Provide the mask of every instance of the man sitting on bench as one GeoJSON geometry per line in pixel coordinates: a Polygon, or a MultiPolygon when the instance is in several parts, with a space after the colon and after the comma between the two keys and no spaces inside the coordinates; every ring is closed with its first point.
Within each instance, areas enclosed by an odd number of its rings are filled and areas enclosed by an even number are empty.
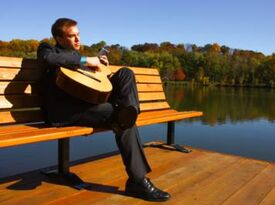
{"type": "Polygon", "coordinates": [[[62,66],[73,70],[82,66],[86,66],[92,69],[98,69],[101,63],[108,64],[108,60],[106,55],[101,55],[97,57],[88,57],[79,55],[80,45],[80,40],[79,31],[75,20],[64,18],[59,18],[52,26],[52,34],[56,42],[54,47],[46,43],[41,43],[37,52],[38,59],[42,60],[45,71],[45,95],[44,106],[46,111],[48,123],[54,126],[65,126],[72,125],[89,126],[99,128],[111,128],[115,133],[115,138],[123,160],[129,178],[126,183],[125,192],[130,195],[152,201],[165,201],[170,198],[170,194],[155,187],[149,179],[144,176],[151,171],[150,167],[143,152],[143,148],[140,142],[139,135],[135,122],[140,111],[136,85],[135,77],[132,71],[125,67],[118,70],[110,79],[113,89],[109,98],[108,102],[99,104],[91,104],[74,97],[65,92],[56,85],[57,70],[62,66]]]}

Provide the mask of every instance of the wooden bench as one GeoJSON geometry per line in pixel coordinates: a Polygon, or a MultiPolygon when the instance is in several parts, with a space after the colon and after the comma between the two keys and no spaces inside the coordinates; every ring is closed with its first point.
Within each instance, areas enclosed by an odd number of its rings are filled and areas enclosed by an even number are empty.
{"type": "MultiPolygon", "coordinates": [[[[90,135],[103,130],[96,129],[91,127],[81,127],[77,126],[63,127],[49,127],[44,123],[45,118],[41,109],[41,100],[43,93],[40,92],[40,81],[43,71],[38,61],[34,59],[26,59],[11,57],[0,57],[0,148],[52,140],[58,140],[58,173],[62,175],[69,175],[69,141],[71,137],[90,135]]],[[[135,74],[137,83],[141,112],[136,123],[138,127],[158,123],[168,122],[167,141],[168,145],[174,145],[174,137],[175,121],[193,117],[202,116],[202,112],[192,111],[180,112],[170,108],[166,100],[159,72],[157,69],[139,68],[131,67],[135,74]]],[[[121,67],[119,66],[110,66],[112,71],[115,72],[121,67]]],[[[181,149],[181,147],[177,146],[175,147],[181,149]]]]}

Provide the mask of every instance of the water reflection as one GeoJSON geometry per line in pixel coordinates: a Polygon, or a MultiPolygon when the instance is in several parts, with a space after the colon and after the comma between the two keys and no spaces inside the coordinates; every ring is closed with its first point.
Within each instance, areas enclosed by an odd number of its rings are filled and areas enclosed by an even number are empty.
{"type": "Polygon", "coordinates": [[[172,107],[178,110],[199,110],[204,112],[204,116],[201,118],[191,119],[195,121],[201,120],[205,123],[209,125],[223,124],[229,122],[233,123],[237,122],[252,121],[263,119],[267,120],[270,122],[274,122],[275,118],[275,93],[274,89],[252,88],[248,88],[208,87],[184,86],[173,86],[169,85],[165,87],[166,95],[169,103],[172,107]]]}
{"type": "Polygon", "coordinates": [[[275,90],[259,88],[230,88],[204,87],[174,86],[166,86],[166,93],[170,106],[178,110],[199,110],[204,112],[204,116],[199,118],[194,118],[190,120],[185,120],[177,122],[176,139],[176,143],[188,145],[195,148],[200,148],[213,151],[243,156],[246,157],[275,162],[275,155],[274,148],[275,140],[274,136],[275,130],[275,90]]]}

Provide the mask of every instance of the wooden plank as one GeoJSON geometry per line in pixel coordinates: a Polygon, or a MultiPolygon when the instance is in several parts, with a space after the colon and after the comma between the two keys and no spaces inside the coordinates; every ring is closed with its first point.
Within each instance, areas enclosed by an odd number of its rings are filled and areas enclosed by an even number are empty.
{"type": "Polygon", "coordinates": [[[12,81],[10,82],[0,82],[0,94],[20,94],[38,94],[40,89],[38,83],[32,82],[33,81],[25,82],[16,81],[12,81]]]}
{"type": "MultiPolygon", "coordinates": [[[[8,81],[4,81],[0,82],[0,94],[23,94],[21,93],[30,94],[37,94],[39,91],[40,87],[37,82],[29,81],[8,81]]],[[[163,91],[163,89],[162,84],[152,84],[138,83],[137,86],[138,92],[150,92],[154,91],[155,92],[159,92],[163,91]]]]}
{"type": "MultiPolygon", "coordinates": [[[[127,67],[132,70],[135,74],[151,75],[159,75],[159,72],[157,68],[150,68],[138,67],[126,66],[127,67]]],[[[111,65],[109,66],[111,70],[113,73],[117,72],[120,68],[125,67],[125,66],[121,66],[111,65]]]]}
{"type": "Polygon", "coordinates": [[[265,198],[266,193],[269,193],[275,185],[275,166],[268,165],[262,172],[257,175],[248,183],[240,189],[223,203],[223,205],[247,204],[251,205],[258,204],[265,198]],[[256,192],[255,194],[255,190],[259,190],[256,192]]]}
{"type": "MultiPolygon", "coordinates": [[[[275,185],[272,190],[267,194],[265,196],[264,200],[260,203],[258,204],[261,205],[274,205],[275,203],[275,185]]],[[[275,166],[274,164],[273,166],[275,166]]]]}
{"type": "MultiPolygon", "coordinates": [[[[0,67],[4,67],[19,68],[24,67],[33,68],[37,68],[41,67],[41,63],[36,59],[30,59],[14,57],[4,57],[0,56],[0,67]]],[[[141,67],[125,66],[111,65],[109,66],[112,71],[112,72],[116,72],[119,69],[123,67],[127,67],[134,71],[135,74],[140,74],[155,75],[159,75],[159,72],[157,68],[149,68],[141,67]]]]}
{"type": "Polygon", "coordinates": [[[150,103],[140,103],[140,107],[141,111],[156,110],[164,109],[168,109],[170,107],[168,103],[166,102],[154,102],[150,103]]]}
{"type": "Polygon", "coordinates": [[[37,109],[35,110],[31,110],[13,111],[4,111],[0,112],[0,125],[3,124],[20,123],[37,122],[44,121],[44,118],[42,113],[41,110],[37,109]]]}
{"type": "Polygon", "coordinates": [[[142,93],[144,92],[140,92],[138,93],[139,101],[147,101],[160,100],[164,100],[166,99],[165,94],[164,92],[148,92],[142,93]]]}
{"type": "MultiPolygon", "coordinates": [[[[173,205],[178,204],[191,205],[186,202],[185,204],[185,197],[192,194],[192,192],[185,193],[189,189],[207,179],[212,178],[215,173],[219,173],[239,163],[242,159],[236,156],[225,155],[217,153],[209,152],[203,152],[207,155],[202,155],[202,157],[193,160],[187,164],[182,164],[177,168],[169,172],[166,172],[156,179],[156,183],[162,187],[166,187],[166,191],[171,192],[172,198],[165,204],[169,204],[173,205]]],[[[181,163],[179,159],[173,163],[181,163]]],[[[190,203],[196,205],[201,203],[194,202],[195,203],[190,203]]],[[[210,194],[213,190],[209,190],[210,194]]],[[[200,151],[192,149],[194,151],[200,151]]],[[[198,186],[197,189],[201,189],[198,186]]]]}
{"type": "Polygon", "coordinates": [[[168,114],[172,115],[171,114],[179,113],[178,112],[178,111],[171,109],[163,109],[165,110],[161,110],[145,111],[140,113],[139,116],[140,118],[145,119],[149,117],[150,119],[153,116],[160,116],[168,114]]]}
{"type": "Polygon", "coordinates": [[[27,132],[21,133],[17,133],[15,138],[14,134],[7,134],[3,136],[0,137],[0,147],[6,147],[25,144],[37,142],[47,141],[52,140],[65,138],[70,137],[74,137],[78,136],[87,135],[93,133],[93,128],[87,127],[83,127],[74,126],[70,127],[52,128],[39,129],[37,130],[32,130],[27,132]]]}
{"type": "Polygon", "coordinates": [[[25,68],[36,69],[41,67],[41,65],[39,61],[35,59],[30,59],[14,57],[4,57],[0,56],[0,68],[4,67],[19,68],[25,68]]]}
{"type": "Polygon", "coordinates": [[[25,94],[27,95],[4,95],[6,96],[1,95],[0,98],[0,109],[17,108],[25,108],[40,107],[41,105],[41,97],[37,95],[31,95],[25,94]]]}
{"type": "Polygon", "coordinates": [[[159,84],[151,84],[139,83],[138,82],[137,87],[138,92],[149,92],[154,91],[159,92],[163,91],[163,88],[161,83],[159,84]]]}
{"type": "Polygon", "coordinates": [[[4,126],[0,126],[0,136],[3,135],[9,134],[13,134],[27,132],[33,130],[44,128],[47,126],[43,123],[40,124],[34,125],[16,125],[4,126]]]}
{"type": "Polygon", "coordinates": [[[136,82],[139,83],[161,83],[161,81],[160,76],[155,76],[139,75],[135,75],[136,79],[136,82]]]}
{"type": "Polygon", "coordinates": [[[40,79],[43,73],[43,70],[41,69],[30,69],[6,68],[1,68],[0,71],[0,80],[5,80],[22,81],[36,81],[40,79]]]}
{"type": "Polygon", "coordinates": [[[0,56],[0,67],[15,67],[20,68],[22,64],[23,59],[22,58],[12,57],[4,57],[0,56]]]}
{"type": "Polygon", "coordinates": [[[158,110],[143,112],[139,114],[138,119],[139,120],[143,121],[141,120],[152,119],[161,117],[172,116],[180,115],[183,113],[172,109],[166,109],[164,110],[158,110]]]}
{"type": "Polygon", "coordinates": [[[148,118],[138,118],[137,122],[135,123],[139,126],[151,125],[152,124],[161,123],[170,121],[174,121],[181,120],[194,117],[199,117],[203,115],[203,113],[201,112],[194,111],[191,111],[187,112],[180,112],[176,114],[168,115],[159,116],[148,118]]]}
{"type": "Polygon", "coordinates": [[[242,187],[251,180],[264,169],[267,165],[267,163],[259,161],[255,161],[246,159],[243,159],[242,161],[226,169],[220,170],[220,172],[213,173],[212,176],[195,184],[184,191],[185,204],[221,204],[228,198],[242,187]]]}

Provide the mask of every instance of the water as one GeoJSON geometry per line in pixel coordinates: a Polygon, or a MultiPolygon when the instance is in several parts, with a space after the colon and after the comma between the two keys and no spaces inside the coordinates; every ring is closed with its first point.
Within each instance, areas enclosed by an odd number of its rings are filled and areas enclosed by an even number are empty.
{"type": "Polygon", "coordinates": [[[181,121],[177,123],[177,143],[182,144],[186,144],[195,147],[226,153],[239,155],[252,158],[275,162],[275,89],[237,88],[195,87],[184,87],[168,86],[166,89],[168,100],[172,107],[178,110],[201,110],[205,115],[201,118],[197,118],[190,120],[181,121]]]}
{"type": "MultiPolygon", "coordinates": [[[[168,86],[166,89],[167,98],[171,106],[178,110],[199,110],[205,112],[203,117],[180,121],[176,122],[176,143],[194,147],[253,158],[275,162],[275,153],[274,149],[275,141],[275,90],[264,89],[232,88],[200,88],[181,86],[168,86]]],[[[23,172],[46,167],[56,165],[57,161],[57,142],[54,141],[25,145],[15,147],[0,149],[0,177],[8,176],[23,172]]],[[[112,132],[105,132],[86,137],[72,138],[71,143],[71,160],[75,160],[97,155],[112,151],[117,150],[114,137],[112,132]]],[[[143,142],[152,141],[166,140],[166,124],[158,124],[139,128],[141,136],[143,142]]]]}

